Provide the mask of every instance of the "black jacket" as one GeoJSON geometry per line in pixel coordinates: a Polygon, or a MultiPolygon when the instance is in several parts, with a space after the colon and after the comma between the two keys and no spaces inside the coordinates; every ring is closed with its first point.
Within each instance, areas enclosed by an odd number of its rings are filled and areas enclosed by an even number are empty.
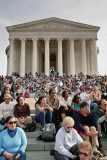
{"type": "Polygon", "coordinates": [[[102,117],[103,115],[104,117],[105,112],[101,110],[99,106],[97,106],[92,112],[92,113],[94,116],[97,123],[98,119],[102,117]]]}

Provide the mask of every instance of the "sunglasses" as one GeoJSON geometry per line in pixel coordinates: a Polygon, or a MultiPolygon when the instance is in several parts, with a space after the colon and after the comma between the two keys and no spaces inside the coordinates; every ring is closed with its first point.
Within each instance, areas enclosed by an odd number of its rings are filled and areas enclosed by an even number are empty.
{"type": "Polygon", "coordinates": [[[84,152],[79,151],[79,155],[84,155],[85,157],[90,156],[86,153],[82,153],[84,152]]]}
{"type": "Polygon", "coordinates": [[[16,121],[12,121],[14,122],[7,122],[10,124],[16,124],[16,121]]]}
{"type": "Polygon", "coordinates": [[[71,127],[67,127],[65,128],[70,129],[71,128],[72,130],[73,126],[69,126],[71,127]]]}
{"type": "Polygon", "coordinates": [[[55,94],[55,92],[50,93],[53,94],[55,94]]]}

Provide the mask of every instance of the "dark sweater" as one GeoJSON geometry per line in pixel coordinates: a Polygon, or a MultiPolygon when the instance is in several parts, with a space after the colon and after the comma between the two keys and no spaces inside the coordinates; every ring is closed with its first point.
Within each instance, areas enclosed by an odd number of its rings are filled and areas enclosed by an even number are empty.
{"type": "Polygon", "coordinates": [[[19,106],[19,104],[16,104],[14,110],[14,116],[17,118],[21,117],[25,117],[30,116],[30,108],[28,104],[26,103],[25,102],[23,106],[19,106]]]}
{"type": "Polygon", "coordinates": [[[74,160],[81,160],[79,159],[81,158],[78,157],[74,158],[74,160]]]}
{"type": "Polygon", "coordinates": [[[78,131],[83,133],[85,136],[87,131],[84,129],[83,125],[84,126],[90,126],[88,127],[94,126],[98,132],[98,127],[94,117],[93,114],[89,113],[88,113],[86,117],[81,113],[83,112],[80,112],[76,114],[74,118],[75,121],[75,125],[78,131]]]}

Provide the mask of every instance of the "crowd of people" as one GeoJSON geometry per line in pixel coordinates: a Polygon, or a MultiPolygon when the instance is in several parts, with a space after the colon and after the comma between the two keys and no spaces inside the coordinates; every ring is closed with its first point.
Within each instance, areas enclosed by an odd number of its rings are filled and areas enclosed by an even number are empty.
{"type": "MultiPolygon", "coordinates": [[[[14,73],[11,77],[7,76],[6,77],[0,76],[0,127],[2,139],[3,142],[0,142],[0,158],[4,159],[15,156],[17,159],[21,160],[21,157],[25,157],[26,139],[24,133],[27,129],[28,124],[32,122],[32,118],[30,112],[30,105],[24,102],[24,98],[29,98],[33,94],[36,100],[35,105],[35,121],[41,124],[40,129],[42,132],[46,123],[54,123],[56,130],[55,155],[57,160],[61,159],[64,160],[72,159],[79,160],[89,160],[92,154],[92,150],[100,152],[102,157],[106,155],[103,149],[101,141],[102,135],[102,129],[107,135],[107,81],[107,76],[85,76],[81,73],[77,76],[72,76],[63,75],[63,77],[59,77],[58,74],[52,74],[48,77],[42,73],[36,73],[34,78],[30,72],[30,74],[26,74],[25,77],[20,77],[18,73],[14,73]],[[17,132],[22,135],[22,139],[24,135],[25,137],[22,144],[14,144],[17,146],[17,150],[13,151],[8,148],[9,147],[5,148],[5,143],[4,139],[2,135],[9,134],[10,137],[13,136],[15,140],[17,132]],[[24,145],[21,151],[19,145],[24,145]],[[16,103],[12,102],[16,98],[16,103]],[[61,121],[63,125],[61,128],[61,121]]],[[[15,143],[14,141],[11,143],[15,143]]]]}
{"type": "Polygon", "coordinates": [[[69,76],[64,74],[63,77],[58,76],[58,74],[48,77],[43,73],[36,73],[34,78],[31,73],[27,74],[23,77],[19,77],[21,76],[17,73],[15,73],[11,76],[0,76],[0,91],[3,92],[3,86],[5,85],[9,85],[11,86],[11,90],[14,99],[16,95],[23,94],[27,91],[28,93],[25,94],[25,98],[26,97],[30,97],[30,95],[28,94],[35,93],[35,99],[36,97],[38,98],[41,94],[45,94],[45,96],[48,96],[49,94],[49,89],[53,87],[57,95],[61,95],[62,90],[68,90],[69,94],[72,94],[72,92],[79,93],[85,91],[86,87],[86,86],[90,86],[91,88],[95,86],[98,86],[101,93],[107,93],[107,76],[94,76],[96,75],[90,76],[85,76],[81,73],[77,76],[69,76]]]}

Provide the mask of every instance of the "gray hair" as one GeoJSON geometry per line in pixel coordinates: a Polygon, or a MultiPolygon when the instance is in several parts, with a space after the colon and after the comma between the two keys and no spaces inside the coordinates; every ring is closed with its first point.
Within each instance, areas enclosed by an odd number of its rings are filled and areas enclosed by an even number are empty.
{"type": "Polygon", "coordinates": [[[72,118],[68,116],[64,118],[63,123],[62,123],[64,127],[70,123],[71,123],[72,126],[74,126],[74,122],[73,118],[72,118]]]}

